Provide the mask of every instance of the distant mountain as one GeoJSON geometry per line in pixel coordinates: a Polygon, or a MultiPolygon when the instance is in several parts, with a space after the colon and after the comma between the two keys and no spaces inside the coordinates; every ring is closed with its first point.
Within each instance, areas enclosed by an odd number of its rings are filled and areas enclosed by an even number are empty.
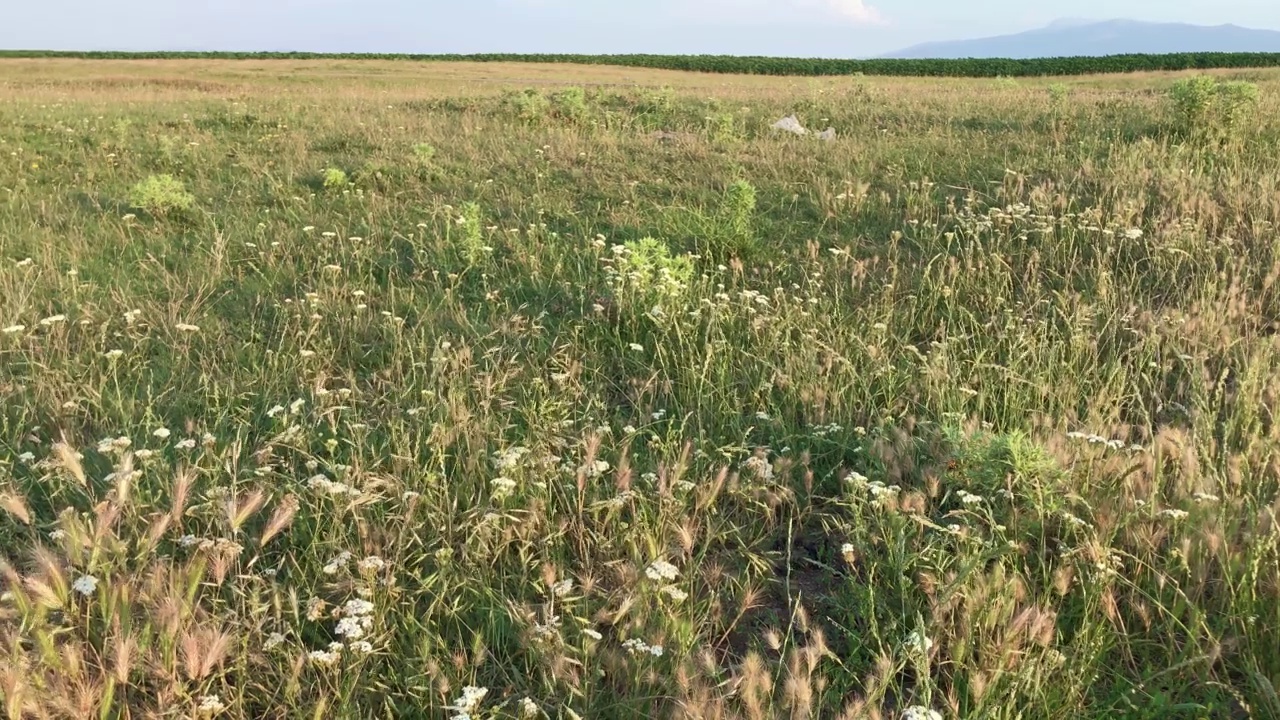
{"type": "Polygon", "coordinates": [[[1042,28],[1017,34],[977,39],[926,43],[883,56],[889,58],[1020,58],[1109,55],[1138,53],[1151,54],[1190,52],[1280,52],[1280,32],[1245,28],[1233,25],[1207,26],[1122,20],[1099,21],[1063,19],[1042,28]]]}

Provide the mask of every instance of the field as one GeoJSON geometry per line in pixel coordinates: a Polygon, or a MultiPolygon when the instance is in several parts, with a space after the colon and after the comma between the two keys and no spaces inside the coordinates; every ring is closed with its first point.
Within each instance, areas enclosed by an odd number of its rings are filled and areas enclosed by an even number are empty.
{"type": "Polygon", "coordinates": [[[1039,80],[736,77],[613,67],[370,61],[0,59],[0,583],[0,696],[9,718],[862,718],[871,719],[1280,718],[1280,324],[1280,70],[1216,71],[1215,78],[1253,82],[1257,101],[1171,100],[1178,73],[1039,80]],[[834,141],[771,131],[789,113],[834,141]]]}

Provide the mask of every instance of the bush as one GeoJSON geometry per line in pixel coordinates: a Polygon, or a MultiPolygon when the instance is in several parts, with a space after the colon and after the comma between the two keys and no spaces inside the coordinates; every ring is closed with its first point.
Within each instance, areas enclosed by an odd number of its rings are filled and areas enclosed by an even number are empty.
{"type": "Polygon", "coordinates": [[[1221,82],[1209,76],[1197,76],[1180,80],[1169,89],[1168,97],[1174,119],[1175,130],[1187,138],[1204,142],[1221,143],[1237,138],[1246,126],[1256,109],[1259,97],[1258,86],[1247,82],[1221,82]]]}
{"type": "Polygon", "coordinates": [[[527,89],[521,92],[513,94],[508,97],[508,102],[517,117],[523,121],[530,122],[541,120],[547,113],[549,105],[548,99],[539,91],[535,89],[527,89]]]}
{"type": "Polygon", "coordinates": [[[190,210],[195,204],[195,197],[187,191],[181,181],[168,174],[150,176],[133,187],[130,194],[130,201],[132,205],[154,215],[160,215],[172,212],[190,210]]]}
{"type": "Polygon", "coordinates": [[[742,179],[730,185],[727,190],[721,210],[724,235],[724,249],[735,255],[742,255],[753,248],[755,240],[754,225],[757,200],[755,187],[742,179]]]}
{"type": "Polygon", "coordinates": [[[673,256],[665,243],[653,237],[646,237],[636,241],[624,242],[625,251],[618,254],[616,264],[622,285],[632,290],[635,296],[647,302],[666,297],[674,297],[683,293],[688,287],[694,276],[694,266],[691,256],[685,255],[673,256]]]}
{"type": "Polygon", "coordinates": [[[577,121],[584,119],[588,113],[585,91],[579,87],[570,87],[558,93],[554,97],[555,109],[558,115],[566,119],[577,121]]]}
{"type": "Polygon", "coordinates": [[[419,164],[426,165],[430,163],[434,158],[436,153],[434,146],[428,143],[419,143],[413,146],[413,157],[419,164]]]}
{"type": "Polygon", "coordinates": [[[328,168],[324,170],[322,177],[322,183],[324,188],[330,190],[341,189],[347,187],[349,181],[347,175],[343,170],[336,168],[328,168]]]}

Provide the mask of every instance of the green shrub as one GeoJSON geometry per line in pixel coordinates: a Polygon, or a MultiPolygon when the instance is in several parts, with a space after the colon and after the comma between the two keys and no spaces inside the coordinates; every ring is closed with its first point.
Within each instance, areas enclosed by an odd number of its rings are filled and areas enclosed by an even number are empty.
{"type": "Polygon", "coordinates": [[[130,194],[130,201],[132,205],[154,215],[158,215],[176,211],[190,210],[195,204],[195,197],[187,191],[181,181],[168,174],[150,176],[133,187],[130,194]]]}
{"type": "Polygon", "coordinates": [[[741,255],[753,249],[755,241],[754,223],[757,201],[756,190],[753,185],[743,180],[731,184],[727,190],[721,208],[720,216],[723,233],[722,249],[733,255],[741,255]]]}
{"type": "Polygon", "coordinates": [[[1211,143],[1221,143],[1230,141],[1239,137],[1256,111],[1259,95],[1258,86],[1247,82],[1221,82],[1209,76],[1197,76],[1180,80],[1169,89],[1168,99],[1173,115],[1174,130],[1183,136],[1193,140],[1211,143]]]}
{"type": "Polygon", "coordinates": [[[324,188],[330,190],[341,189],[347,187],[349,181],[347,175],[343,170],[331,167],[324,170],[322,177],[322,183],[324,188]]]}
{"type": "Polygon", "coordinates": [[[481,215],[481,209],[478,203],[468,202],[461,206],[461,215],[456,223],[460,230],[459,235],[455,238],[457,247],[462,258],[470,265],[475,265],[481,262],[493,250],[484,243],[481,215]]]}
{"type": "Polygon", "coordinates": [[[624,243],[622,252],[617,255],[616,262],[621,286],[630,290],[637,299],[649,301],[664,297],[675,297],[684,292],[693,278],[695,268],[691,257],[685,254],[673,256],[667,245],[654,237],[646,237],[636,241],[628,241],[624,243]]]}
{"type": "Polygon", "coordinates": [[[588,115],[588,108],[586,100],[586,95],[583,89],[579,87],[570,87],[554,95],[554,102],[556,113],[563,118],[575,121],[580,121],[588,115]]]}
{"type": "Polygon", "coordinates": [[[540,91],[530,88],[508,96],[507,102],[517,117],[526,122],[534,122],[540,120],[546,116],[550,104],[548,100],[540,91]]]}
{"type": "Polygon", "coordinates": [[[736,120],[733,114],[728,112],[720,112],[707,117],[704,121],[709,135],[713,141],[720,142],[732,141],[738,137],[738,129],[736,120]]]}
{"type": "Polygon", "coordinates": [[[426,165],[430,163],[434,159],[436,152],[435,147],[428,143],[418,143],[413,146],[413,157],[419,164],[426,165]]]}

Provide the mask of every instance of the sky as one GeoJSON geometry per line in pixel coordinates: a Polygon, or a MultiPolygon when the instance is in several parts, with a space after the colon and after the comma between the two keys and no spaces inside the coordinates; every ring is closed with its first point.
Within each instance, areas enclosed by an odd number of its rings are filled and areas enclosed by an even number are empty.
{"type": "Polygon", "coordinates": [[[467,53],[479,52],[652,53],[754,54],[817,57],[870,57],[922,42],[990,36],[1031,29],[1061,18],[1127,19],[1212,25],[1225,23],[1280,30],[1280,0],[871,0],[3,0],[0,49],[167,50],[467,53]]]}

